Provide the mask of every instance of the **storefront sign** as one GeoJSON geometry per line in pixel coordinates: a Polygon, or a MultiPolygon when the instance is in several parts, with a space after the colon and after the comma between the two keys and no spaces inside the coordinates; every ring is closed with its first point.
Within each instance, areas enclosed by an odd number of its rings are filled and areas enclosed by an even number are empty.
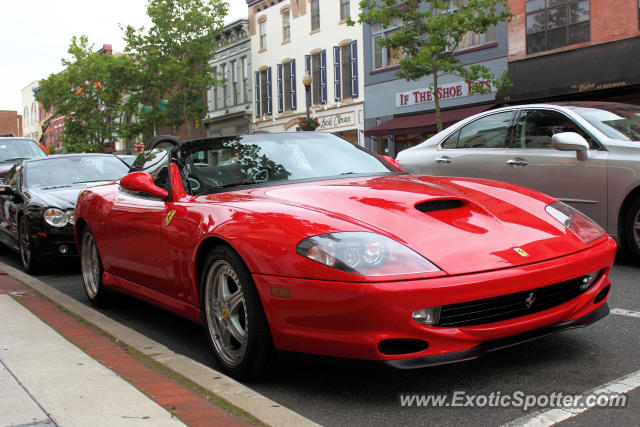
{"type": "Polygon", "coordinates": [[[327,116],[317,117],[319,125],[317,130],[323,130],[333,128],[349,126],[355,126],[355,112],[350,112],[348,113],[344,113],[332,115],[327,116]]]}
{"type": "MultiPolygon", "coordinates": [[[[479,83],[486,89],[492,92],[498,91],[490,81],[483,80],[469,83],[463,81],[439,86],[438,89],[439,99],[443,100],[455,98],[459,98],[473,95],[472,90],[473,83],[479,83]]],[[[434,95],[433,90],[426,88],[409,91],[396,94],[396,107],[402,107],[430,102],[434,102],[434,95]]]]}

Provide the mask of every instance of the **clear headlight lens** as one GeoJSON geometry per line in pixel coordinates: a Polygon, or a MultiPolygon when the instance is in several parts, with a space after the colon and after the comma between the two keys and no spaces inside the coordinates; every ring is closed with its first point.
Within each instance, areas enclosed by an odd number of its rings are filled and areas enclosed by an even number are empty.
{"type": "Polygon", "coordinates": [[[396,241],[387,237],[373,233],[365,232],[342,232],[315,236],[304,239],[298,245],[296,249],[297,253],[308,258],[336,269],[347,272],[364,276],[380,276],[434,272],[441,271],[437,266],[407,247],[396,241]]]}
{"type": "Polygon", "coordinates": [[[46,223],[54,227],[62,227],[69,223],[73,225],[74,223],[74,210],[64,211],[57,208],[49,208],[44,211],[43,217],[46,223]]]}
{"type": "Polygon", "coordinates": [[[605,234],[605,231],[598,224],[574,208],[562,202],[555,202],[546,206],[545,211],[571,231],[585,243],[588,243],[599,238],[605,234]]]}

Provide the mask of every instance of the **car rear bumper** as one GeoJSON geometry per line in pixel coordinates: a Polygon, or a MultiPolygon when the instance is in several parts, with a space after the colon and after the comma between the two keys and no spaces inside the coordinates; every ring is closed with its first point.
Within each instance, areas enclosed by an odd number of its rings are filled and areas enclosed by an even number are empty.
{"type": "Polygon", "coordinates": [[[419,280],[369,283],[335,282],[252,274],[263,304],[276,348],[283,350],[339,357],[385,361],[394,366],[407,368],[454,362],[474,358],[483,353],[569,328],[584,326],[601,318],[608,312],[606,301],[610,287],[609,273],[614,261],[616,244],[610,237],[603,242],[582,252],[543,262],[518,267],[457,276],[450,276],[419,280]],[[601,275],[593,285],[575,298],[545,310],[491,323],[452,327],[428,326],[413,321],[412,313],[419,309],[485,299],[531,290],[576,278],[601,269],[601,275]],[[416,350],[402,350],[405,343],[423,345],[416,350]]]}

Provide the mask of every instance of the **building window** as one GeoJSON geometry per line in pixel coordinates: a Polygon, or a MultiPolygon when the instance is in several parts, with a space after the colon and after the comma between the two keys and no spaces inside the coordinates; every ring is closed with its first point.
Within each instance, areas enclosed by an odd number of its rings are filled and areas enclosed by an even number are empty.
{"type": "Polygon", "coordinates": [[[559,48],[574,44],[590,41],[590,0],[575,1],[561,0],[528,0],[526,4],[526,28],[527,54],[531,54],[559,48]]]}
{"type": "Polygon", "coordinates": [[[322,104],[322,74],[321,55],[322,54],[319,53],[311,55],[312,94],[312,104],[322,104]]]}
{"type": "Polygon", "coordinates": [[[242,68],[243,92],[243,102],[245,103],[249,102],[248,91],[248,64],[247,57],[243,57],[241,58],[242,68]]]}
{"type": "Polygon", "coordinates": [[[320,17],[319,4],[319,0],[311,0],[311,29],[312,31],[316,30],[320,28],[320,17]]]}
{"type": "Polygon", "coordinates": [[[268,81],[267,70],[260,71],[260,97],[261,105],[263,106],[262,111],[262,115],[264,116],[268,115],[268,109],[267,107],[269,99],[268,88],[268,81]]]}
{"type": "Polygon", "coordinates": [[[267,47],[267,34],[266,23],[266,19],[259,22],[260,34],[260,50],[265,50],[267,47]]]}
{"type": "MultiPolygon", "coordinates": [[[[459,41],[457,45],[453,47],[453,50],[461,50],[494,42],[496,42],[496,27],[492,24],[485,33],[479,33],[469,32],[465,33],[459,41]]],[[[459,3],[465,2],[468,0],[446,0],[447,9],[443,13],[456,13],[459,3]]],[[[553,1],[555,0],[548,0],[553,1]]]]}
{"type": "Polygon", "coordinates": [[[239,101],[239,94],[238,79],[237,60],[232,60],[231,63],[232,86],[233,105],[237,105],[239,101]]]}
{"type": "Polygon", "coordinates": [[[345,22],[350,15],[350,1],[348,0],[340,0],[340,20],[345,22]]]}
{"type": "Polygon", "coordinates": [[[221,68],[222,70],[222,74],[225,81],[223,85],[223,105],[225,108],[228,104],[227,98],[228,96],[228,83],[229,85],[228,76],[228,71],[227,64],[222,64],[221,68]]]}
{"type": "Polygon", "coordinates": [[[284,108],[286,112],[292,110],[292,94],[291,77],[292,73],[291,66],[291,62],[283,64],[283,76],[284,98],[284,108]]]}
{"type": "Polygon", "coordinates": [[[351,98],[352,96],[352,63],[351,48],[351,44],[341,46],[341,65],[342,87],[342,99],[351,98]]]}
{"type": "Polygon", "coordinates": [[[399,64],[401,57],[401,50],[380,46],[379,41],[384,38],[392,35],[402,23],[400,19],[396,18],[388,28],[384,29],[381,24],[376,24],[372,25],[372,33],[374,52],[374,70],[390,67],[399,64]]]}
{"type": "MultiPolygon", "coordinates": [[[[213,102],[212,106],[213,110],[217,110],[219,108],[218,103],[218,82],[216,82],[216,84],[213,88],[213,94],[212,99],[213,97],[213,102]]],[[[217,80],[218,74],[217,67],[214,67],[213,70],[217,80]]]]}
{"type": "Polygon", "coordinates": [[[289,41],[290,39],[290,14],[289,10],[285,10],[282,15],[283,35],[283,42],[289,41]]]}

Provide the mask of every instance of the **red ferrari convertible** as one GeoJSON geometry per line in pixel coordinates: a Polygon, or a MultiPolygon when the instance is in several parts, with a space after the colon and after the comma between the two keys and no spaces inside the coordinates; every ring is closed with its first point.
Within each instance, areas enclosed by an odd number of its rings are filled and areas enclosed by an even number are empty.
{"type": "Polygon", "coordinates": [[[114,184],[93,187],[80,193],[75,212],[75,230],[86,293],[93,304],[104,304],[111,290],[123,291],[203,324],[215,355],[225,372],[240,379],[255,376],[264,369],[275,349],[332,356],[383,361],[397,368],[416,368],[468,360],[490,351],[566,329],[585,326],[605,317],[616,244],[597,224],[572,208],[545,195],[519,186],[486,180],[412,176],[358,146],[330,134],[305,132],[202,139],[139,154],[129,174],[114,184]]]}

